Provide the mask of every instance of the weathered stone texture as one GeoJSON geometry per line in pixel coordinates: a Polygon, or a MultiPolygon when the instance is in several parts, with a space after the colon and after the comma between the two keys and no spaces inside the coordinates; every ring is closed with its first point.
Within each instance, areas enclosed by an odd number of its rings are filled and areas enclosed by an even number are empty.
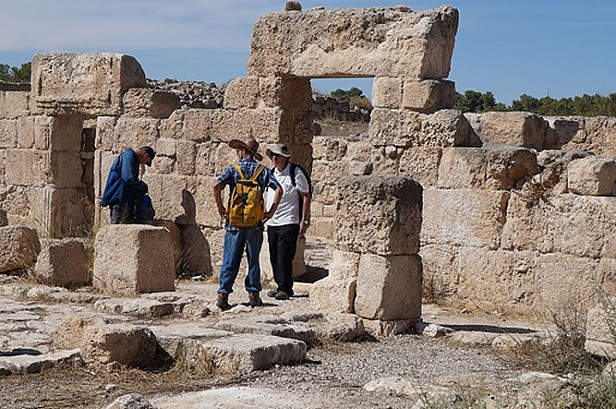
{"type": "Polygon", "coordinates": [[[41,251],[39,255],[35,266],[34,273],[37,279],[47,284],[54,286],[58,286],[71,288],[89,284],[91,280],[86,250],[84,246],[83,241],[74,239],[45,239],[41,241],[41,251]]]}
{"type": "Polygon", "coordinates": [[[437,9],[420,12],[403,12],[385,8],[357,9],[317,10],[299,13],[272,13],[261,17],[254,27],[251,50],[247,68],[249,75],[264,77],[285,76],[314,77],[365,76],[407,77],[421,79],[446,78],[449,73],[455,35],[458,24],[458,11],[450,7],[444,6],[437,9]]]}
{"type": "Polygon", "coordinates": [[[305,78],[287,77],[273,77],[263,78],[251,76],[253,77],[242,77],[232,80],[227,86],[225,94],[224,108],[231,109],[251,108],[251,109],[283,107],[286,109],[291,109],[310,110],[312,102],[312,91],[309,79],[305,78]]]}
{"type": "Polygon", "coordinates": [[[440,110],[433,114],[424,114],[408,110],[402,110],[375,108],[372,112],[369,127],[371,142],[375,145],[388,145],[414,147],[421,146],[449,147],[454,146],[471,146],[473,132],[467,118],[458,110],[440,110]]]}
{"type": "Polygon", "coordinates": [[[32,88],[30,104],[31,113],[54,115],[71,113],[89,116],[106,115],[119,115],[122,111],[122,96],[132,87],[147,87],[145,74],[139,63],[132,57],[127,55],[110,53],[48,53],[44,54],[36,54],[32,62],[32,88]]]}
{"type": "Polygon", "coordinates": [[[346,251],[371,253],[387,255],[396,254],[416,254],[419,250],[419,233],[421,229],[422,217],[422,187],[416,182],[408,178],[394,177],[348,176],[341,179],[337,185],[338,195],[338,206],[336,222],[336,233],[335,237],[338,249],[346,251]]]}
{"type": "Polygon", "coordinates": [[[445,190],[441,189],[427,188],[424,192],[424,207],[421,237],[422,245],[429,244],[445,244],[461,246],[482,247],[493,249],[499,248],[500,243],[500,236],[506,220],[507,205],[510,193],[506,191],[491,191],[472,189],[445,190]]]}
{"type": "Polygon", "coordinates": [[[405,81],[403,87],[402,108],[405,108],[424,113],[433,113],[439,110],[446,109],[451,109],[454,107],[455,95],[455,85],[452,81],[440,80],[433,80],[432,79],[419,81],[405,81]]]}
{"type": "Polygon", "coordinates": [[[172,240],[169,230],[164,228],[145,225],[105,225],[98,231],[95,243],[95,257],[93,273],[93,281],[94,287],[108,294],[127,295],[174,290],[175,271],[172,240]]]}
{"type": "Polygon", "coordinates": [[[180,108],[180,102],[179,98],[176,94],[159,90],[144,88],[132,88],[127,91],[123,98],[124,115],[130,117],[143,117],[168,118],[173,111],[180,108]]]}
{"type": "Polygon", "coordinates": [[[474,128],[475,132],[483,143],[494,144],[502,144],[511,146],[532,148],[540,150],[543,149],[544,144],[549,125],[547,121],[538,115],[525,112],[488,112],[480,115],[479,128],[474,128]]]}
{"type": "Polygon", "coordinates": [[[385,256],[370,254],[362,254],[359,263],[357,283],[357,295],[355,301],[355,311],[359,316],[369,319],[376,319],[384,321],[393,320],[414,320],[419,318],[421,314],[422,266],[421,258],[416,255],[407,255],[385,256]]]}
{"type": "Polygon", "coordinates": [[[442,156],[438,172],[438,187],[451,189],[470,188],[477,188],[497,190],[509,190],[517,186],[518,182],[522,182],[539,171],[536,153],[530,149],[518,148],[484,149],[479,148],[447,148],[442,150],[442,156]]]}
{"type": "Polygon", "coordinates": [[[1,92],[4,98],[0,98],[0,118],[15,119],[29,115],[30,92],[26,91],[7,91],[5,92],[1,92]]]}
{"type": "Polygon", "coordinates": [[[616,196],[616,160],[603,158],[591,157],[570,161],[567,171],[567,185],[570,192],[575,194],[597,196],[616,196]]]}
{"type": "Polygon", "coordinates": [[[21,226],[7,226],[5,227],[0,227],[0,272],[7,272],[30,267],[34,265],[41,249],[40,244],[39,237],[36,230],[21,226]]]}
{"type": "Polygon", "coordinates": [[[596,305],[588,311],[586,322],[586,333],[585,350],[592,354],[605,357],[612,359],[616,358],[616,348],[614,341],[613,329],[615,324],[614,319],[616,311],[616,298],[611,296],[596,305]]]}
{"type": "Polygon", "coordinates": [[[601,157],[611,157],[616,156],[616,118],[610,117],[559,117],[555,118],[548,118],[554,123],[554,127],[559,137],[559,141],[562,142],[562,149],[566,151],[585,150],[590,151],[601,157]]]}
{"type": "Polygon", "coordinates": [[[539,201],[531,205],[526,198],[516,195],[512,195],[507,211],[506,223],[503,229],[502,238],[502,248],[514,250],[537,250],[544,254],[555,253],[562,253],[595,259],[603,257],[616,258],[616,244],[611,244],[616,241],[616,222],[613,217],[616,211],[616,201],[609,197],[602,197],[582,196],[570,194],[563,194],[550,197],[548,202],[539,201]]]}

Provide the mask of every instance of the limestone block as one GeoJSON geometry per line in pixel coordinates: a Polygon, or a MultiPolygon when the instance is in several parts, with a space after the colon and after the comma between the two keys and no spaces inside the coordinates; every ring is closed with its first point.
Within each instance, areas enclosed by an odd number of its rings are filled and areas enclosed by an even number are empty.
{"type": "MultiPolygon", "coordinates": [[[[235,132],[234,139],[239,135],[252,135],[258,138],[259,142],[263,144],[274,143],[278,143],[280,134],[285,132],[280,132],[283,125],[282,120],[283,111],[279,108],[265,108],[261,109],[239,109],[235,111],[233,126],[235,132]]],[[[289,128],[286,135],[290,136],[294,134],[294,124],[292,115],[287,115],[287,124],[289,124],[289,128]]]]}
{"type": "Polygon", "coordinates": [[[135,148],[140,146],[149,145],[155,145],[155,141],[160,137],[159,132],[160,119],[152,118],[138,118],[120,117],[115,126],[113,132],[113,150],[120,152],[127,148],[131,147],[135,148]]]}
{"type": "Polygon", "coordinates": [[[465,116],[458,110],[441,110],[431,114],[425,114],[409,110],[399,110],[376,108],[372,112],[369,127],[372,145],[389,145],[413,147],[422,146],[442,147],[459,146],[470,146],[473,133],[469,123],[465,116]]]}
{"type": "Polygon", "coordinates": [[[156,218],[171,220],[177,223],[186,224],[194,222],[196,209],[195,198],[194,194],[197,178],[184,176],[155,174],[146,173],[143,177],[143,181],[148,185],[149,194],[152,200],[154,208],[156,212],[156,218]]]}
{"type": "Polygon", "coordinates": [[[181,233],[179,228],[177,224],[172,221],[168,220],[162,220],[158,219],[154,221],[154,225],[160,227],[166,228],[170,232],[172,245],[174,265],[176,273],[177,277],[181,271],[180,267],[182,262],[182,244],[181,233]]]}
{"type": "Polygon", "coordinates": [[[168,118],[174,110],[179,109],[181,105],[178,96],[171,92],[147,88],[130,88],[123,97],[124,116],[133,117],[143,117],[168,118]]]}
{"type": "Polygon", "coordinates": [[[326,238],[334,237],[336,226],[336,222],[335,217],[321,217],[319,218],[313,218],[309,231],[311,236],[326,238]]]}
{"type": "Polygon", "coordinates": [[[111,151],[113,149],[114,133],[115,127],[117,123],[118,117],[106,117],[102,116],[97,118],[96,123],[96,137],[95,146],[97,150],[107,151],[111,151]]]}
{"type": "Polygon", "coordinates": [[[26,186],[42,186],[51,182],[51,163],[50,152],[44,151],[16,149],[6,150],[5,157],[6,166],[5,169],[5,176],[7,184],[26,186]]]}
{"type": "Polygon", "coordinates": [[[51,141],[51,136],[53,129],[54,117],[46,116],[34,116],[34,149],[44,150],[49,149],[51,141]]]}
{"type": "Polygon", "coordinates": [[[122,114],[122,96],[131,88],[137,87],[146,88],[147,84],[145,74],[142,68],[135,58],[127,55],[110,53],[48,53],[35,55],[32,62],[32,90],[30,104],[30,110],[35,114],[49,114],[54,115],[71,113],[89,116],[99,116],[103,115],[116,116],[122,114]]]}
{"type": "Polygon", "coordinates": [[[195,175],[210,177],[214,175],[218,175],[226,166],[233,161],[237,161],[237,156],[236,152],[232,152],[228,146],[224,147],[222,143],[210,142],[198,143],[195,161],[195,175]],[[231,153],[236,154],[233,159],[231,153]],[[228,156],[229,161],[225,161],[228,156]]]}
{"type": "Polygon", "coordinates": [[[77,152],[51,151],[50,158],[50,176],[49,183],[50,183],[59,188],[78,188],[83,186],[82,180],[84,169],[82,164],[81,155],[77,152]]]}
{"type": "Polygon", "coordinates": [[[87,362],[106,364],[114,362],[130,367],[144,368],[153,365],[155,360],[157,345],[156,337],[148,327],[123,324],[92,325],[84,327],[83,342],[81,349],[83,358],[87,362]]]}
{"type": "Polygon", "coordinates": [[[589,310],[586,319],[586,333],[585,350],[592,354],[612,359],[616,358],[616,347],[614,344],[614,336],[613,332],[616,316],[616,297],[607,297],[602,301],[589,310]]]}
{"type": "Polygon", "coordinates": [[[331,261],[329,265],[329,272],[328,276],[337,279],[356,279],[358,275],[359,264],[360,260],[360,254],[358,253],[338,250],[337,249],[333,251],[331,261]]]}
{"type": "Polygon", "coordinates": [[[461,248],[457,246],[437,245],[422,245],[420,253],[423,269],[423,281],[422,297],[425,303],[435,302],[457,293],[460,280],[460,272],[458,266],[457,255],[461,248]]]}
{"type": "Polygon", "coordinates": [[[195,164],[197,149],[196,143],[192,141],[177,141],[176,148],[176,172],[181,175],[185,175],[189,176],[195,174],[195,164]]]}
{"type": "Polygon", "coordinates": [[[39,255],[35,266],[34,273],[37,279],[48,285],[72,288],[89,284],[91,280],[86,251],[83,241],[75,239],[43,239],[41,242],[41,251],[39,255]]]}
{"type": "Polygon", "coordinates": [[[495,249],[499,247],[501,233],[506,220],[507,205],[510,196],[509,192],[471,189],[446,190],[430,188],[425,188],[424,193],[424,207],[421,237],[422,244],[456,245],[460,246],[481,247],[495,249]]]}
{"type": "Polygon", "coordinates": [[[455,100],[455,82],[444,80],[436,80],[429,79],[420,81],[404,81],[403,92],[401,107],[425,113],[433,113],[442,109],[453,109],[455,100]]]}
{"type": "Polygon", "coordinates": [[[260,95],[259,105],[263,104],[266,107],[283,107],[288,109],[307,110],[312,110],[312,88],[309,78],[285,77],[259,78],[259,97],[260,95]]]}
{"type": "Polygon", "coordinates": [[[574,118],[544,117],[548,123],[552,132],[547,132],[544,146],[548,149],[560,149],[566,144],[572,141],[582,126],[581,121],[574,118]]]}
{"type": "Polygon", "coordinates": [[[564,130],[567,142],[562,147],[563,150],[569,151],[584,150],[592,152],[601,157],[612,157],[616,155],[616,119],[611,117],[559,117],[556,119],[573,122],[565,131],[564,130]]]}
{"type": "Polygon", "coordinates": [[[267,369],[276,365],[287,365],[301,362],[305,359],[307,346],[303,341],[275,336],[254,334],[234,334],[229,336],[206,339],[202,341],[200,347],[206,356],[211,358],[216,368],[224,372],[246,374],[252,371],[267,369]]]}
{"type": "Polygon", "coordinates": [[[66,116],[52,117],[48,123],[50,127],[49,142],[50,149],[54,151],[62,151],[78,153],[82,151],[82,132],[84,123],[82,117],[71,115],[64,115],[66,116]]]}
{"type": "Polygon", "coordinates": [[[422,186],[409,178],[391,177],[357,176],[348,176],[341,179],[337,184],[338,196],[338,204],[335,239],[339,250],[358,252],[365,252],[377,254],[416,254],[419,250],[419,233],[421,229],[422,217],[422,186]]]}
{"type": "Polygon", "coordinates": [[[188,109],[175,111],[169,118],[162,121],[160,128],[160,136],[165,138],[184,139],[193,141],[200,143],[209,141],[222,142],[227,142],[238,136],[235,132],[234,125],[235,111],[224,109],[188,109]]]}
{"type": "Polygon", "coordinates": [[[36,230],[27,227],[19,226],[6,226],[0,228],[0,272],[6,272],[30,267],[34,265],[41,250],[39,238],[36,230]]]}
{"type": "Polygon", "coordinates": [[[356,77],[377,77],[446,78],[449,72],[455,35],[458,23],[458,11],[450,7],[444,6],[436,9],[419,12],[404,12],[399,10],[378,8],[319,10],[312,10],[300,13],[271,13],[261,17],[254,27],[250,54],[247,70],[249,75],[267,77],[288,75],[308,78],[349,76],[356,77]]]}
{"type": "Polygon", "coordinates": [[[107,294],[120,295],[132,295],[151,292],[174,291],[175,271],[171,233],[165,228],[146,225],[105,225],[97,232],[95,243],[95,257],[93,275],[93,286],[107,294]]]}
{"type": "Polygon", "coordinates": [[[414,320],[421,317],[422,264],[420,256],[414,255],[383,256],[372,254],[361,254],[359,265],[357,283],[357,295],[355,301],[355,311],[361,318],[376,319],[384,321],[393,320],[414,320]]]}
{"type": "MultiPolygon", "coordinates": [[[[517,252],[497,250],[493,251],[483,248],[461,247],[458,252],[455,263],[458,274],[457,297],[481,306],[485,310],[505,311],[509,308],[515,308],[519,311],[529,311],[534,307],[539,307],[536,303],[537,293],[536,271],[534,261],[537,256],[536,252],[531,251],[523,252],[517,252]]],[[[440,271],[441,277],[448,272],[440,271]]]]}
{"type": "Polygon", "coordinates": [[[326,277],[314,283],[310,291],[310,301],[313,307],[320,311],[347,313],[354,313],[354,302],[356,295],[356,288],[357,278],[342,278],[326,277]]]}
{"type": "MultiPolygon", "coordinates": [[[[200,177],[194,196],[194,199],[196,211],[195,219],[197,224],[215,228],[220,228],[223,222],[218,212],[213,192],[213,188],[215,177],[200,177]]],[[[223,192],[223,203],[226,207],[227,204],[229,189],[225,188],[223,192]]]]}
{"type": "Polygon", "coordinates": [[[616,160],[596,157],[588,157],[575,160],[569,163],[567,174],[567,184],[569,192],[581,195],[602,196],[616,196],[616,160]]]}
{"type": "Polygon", "coordinates": [[[415,320],[389,320],[385,321],[364,319],[363,321],[365,326],[366,332],[374,336],[391,336],[401,334],[407,334],[411,332],[415,320]]]}
{"type": "Polygon", "coordinates": [[[37,191],[35,204],[33,207],[33,212],[40,212],[40,216],[34,217],[38,231],[42,237],[60,238],[69,237],[82,237],[88,234],[91,228],[91,209],[87,208],[86,204],[91,203],[85,189],[75,188],[57,188],[53,185],[49,185],[37,191]]]}
{"type": "Polygon", "coordinates": [[[14,148],[17,147],[17,134],[18,136],[17,127],[17,120],[13,119],[0,119],[0,149],[14,148]]]}
{"type": "Polygon", "coordinates": [[[403,81],[399,78],[378,77],[373,80],[372,95],[372,104],[374,108],[383,108],[398,109],[402,107],[402,87],[403,81]]]}
{"type": "Polygon", "coordinates": [[[253,76],[249,77],[239,77],[232,80],[228,83],[225,91],[224,106],[225,109],[253,108],[257,108],[260,97],[259,92],[259,77],[253,76]]]}
{"type": "MultiPolygon", "coordinates": [[[[224,244],[224,240],[225,230],[221,228],[216,229],[207,227],[202,230],[210,249],[210,255],[212,263],[212,269],[215,274],[219,274],[222,262],[222,257],[224,244]]],[[[244,273],[241,267],[240,272],[238,278],[235,282],[241,282],[239,277],[244,273]]]]}
{"type": "Polygon", "coordinates": [[[175,158],[176,154],[176,140],[169,138],[161,138],[156,141],[155,149],[156,151],[156,159],[158,162],[159,156],[166,156],[171,158],[175,158]]]}
{"type": "Polygon", "coordinates": [[[29,115],[29,104],[31,96],[31,93],[27,91],[7,91],[5,94],[5,118],[11,119],[15,119],[29,115]]]}
{"type": "Polygon", "coordinates": [[[525,112],[488,112],[481,115],[482,126],[481,131],[478,135],[483,143],[502,144],[513,146],[531,148],[541,150],[543,148],[545,137],[549,124],[541,116],[525,112]]]}
{"type": "Polygon", "coordinates": [[[534,305],[538,311],[558,311],[574,305],[582,312],[586,311],[598,302],[600,296],[597,290],[600,286],[602,280],[598,266],[598,261],[593,259],[554,252],[550,254],[542,254],[534,259],[532,268],[535,279],[535,298],[534,305]]]}
{"type": "Polygon", "coordinates": [[[399,175],[409,177],[418,182],[424,187],[433,186],[436,184],[439,175],[438,171],[441,160],[443,149],[437,147],[423,146],[407,148],[402,152],[399,163],[399,175]]]}
{"type": "Polygon", "coordinates": [[[34,145],[34,141],[35,117],[31,116],[26,117],[22,117],[17,119],[17,147],[23,149],[31,149],[34,145]]]}
{"type": "Polygon", "coordinates": [[[598,259],[602,257],[616,258],[616,222],[612,216],[616,210],[616,200],[612,197],[581,196],[572,194],[563,194],[550,197],[548,203],[541,200],[534,202],[529,202],[527,198],[516,195],[512,196],[507,209],[507,220],[502,233],[502,248],[511,249],[528,250],[535,249],[545,254],[552,253],[564,253],[578,256],[598,259]]]}
{"type": "Polygon", "coordinates": [[[438,171],[438,187],[454,189],[465,188],[476,188],[502,190],[511,190],[519,181],[523,181],[539,171],[537,164],[537,156],[534,151],[523,148],[497,148],[493,149],[475,148],[445,148],[438,171]]]}

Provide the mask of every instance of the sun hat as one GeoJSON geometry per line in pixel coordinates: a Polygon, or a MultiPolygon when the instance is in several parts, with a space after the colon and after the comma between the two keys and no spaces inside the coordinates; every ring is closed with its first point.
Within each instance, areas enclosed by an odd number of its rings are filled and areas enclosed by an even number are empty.
{"type": "Polygon", "coordinates": [[[244,149],[251,153],[256,160],[261,161],[263,158],[263,156],[257,152],[259,147],[259,143],[252,137],[248,137],[243,140],[237,139],[233,139],[229,142],[229,146],[234,149],[244,149]]]}
{"type": "Polygon", "coordinates": [[[288,158],[291,156],[289,152],[288,148],[286,144],[274,144],[269,147],[266,151],[266,155],[271,159],[272,159],[273,155],[284,156],[282,157],[288,158]]]}

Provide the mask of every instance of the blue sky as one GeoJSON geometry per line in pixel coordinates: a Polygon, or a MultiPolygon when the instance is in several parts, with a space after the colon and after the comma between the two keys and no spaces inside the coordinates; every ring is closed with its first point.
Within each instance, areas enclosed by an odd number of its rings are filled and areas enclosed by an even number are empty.
{"type": "MultiPolygon", "coordinates": [[[[282,11],[285,0],[26,0],[13,1],[2,0],[2,22],[0,26],[0,63],[17,66],[30,61],[36,52],[118,52],[132,55],[142,64],[148,78],[160,79],[197,80],[220,83],[245,75],[252,27],[258,18],[265,13],[282,11]]],[[[414,10],[427,10],[447,3],[460,11],[460,20],[449,79],[455,82],[458,93],[470,89],[482,92],[491,91],[499,102],[509,104],[523,93],[539,98],[548,95],[554,98],[570,97],[585,94],[616,94],[616,57],[614,47],[616,39],[616,0],[508,0],[391,1],[375,0],[302,0],[304,11],[316,6],[329,8],[390,7],[403,4],[414,10]]],[[[371,79],[356,80],[313,80],[313,89],[326,92],[339,88],[358,86],[370,97],[371,79]]]]}

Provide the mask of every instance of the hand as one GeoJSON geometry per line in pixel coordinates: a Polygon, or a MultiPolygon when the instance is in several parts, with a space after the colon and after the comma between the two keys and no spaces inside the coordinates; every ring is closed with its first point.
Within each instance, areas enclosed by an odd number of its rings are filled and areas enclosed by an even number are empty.
{"type": "Polygon", "coordinates": [[[223,206],[219,206],[221,207],[218,207],[218,212],[221,218],[226,220],[227,218],[227,214],[226,210],[223,206]]]}
{"type": "Polygon", "coordinates": [[[309,225],[305,223],[301,222],[303,223],[300,223],[299,237],[304,237],[309,225]]]}

